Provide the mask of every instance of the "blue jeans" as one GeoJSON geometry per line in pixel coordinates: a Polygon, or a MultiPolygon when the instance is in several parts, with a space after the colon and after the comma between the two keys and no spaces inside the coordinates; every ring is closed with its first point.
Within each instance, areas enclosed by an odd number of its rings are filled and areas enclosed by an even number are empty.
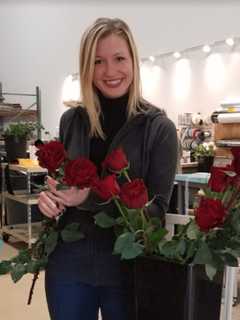
{"type": "Polygon", "coordinates": [[[51,279],[46,273],[45,284],[46,294],[49,312],[52,320],[98,320],[98,311],[101,310],[102,320],[134,320],[130,313],[133,306],[130,300],[132,299],[128,296],[128,292],[126,289],[117,287],[105,287],[88,285],[80,282],[73,282],[62,279],[51,279]]]}

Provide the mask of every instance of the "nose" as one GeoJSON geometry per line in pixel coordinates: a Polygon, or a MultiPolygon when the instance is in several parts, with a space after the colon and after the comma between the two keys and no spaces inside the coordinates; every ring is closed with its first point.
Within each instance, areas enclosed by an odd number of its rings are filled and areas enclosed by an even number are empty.
{"type": "Polygon", "coordinates": [[[114,76],[116,72],[116,68],[115,64],[111,61],[106,61],[105,68],[105,76],[110,77],[114,76]]]}

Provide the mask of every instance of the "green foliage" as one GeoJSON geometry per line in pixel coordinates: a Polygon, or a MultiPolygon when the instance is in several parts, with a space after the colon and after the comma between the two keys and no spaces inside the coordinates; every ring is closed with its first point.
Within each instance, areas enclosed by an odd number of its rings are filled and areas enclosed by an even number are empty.
{"type": "Polygon", "coordinates": [[[44,129],[42,125],[41,125],[37,122],[20,122],[16,123],[10,123],[9,125],[4,132],[3,136],[15,136],[21,138],[25,137],[27,138],[31,138],[35,130],[42,129],[44,129]]]}
{"type": "Polygon", "coordinates": [[[196,146],[193,150],[193,155],[196,160],[199,157],[213,157],[214,155],[214,146],[211,144],[204,143],[196,146]]]}
{"type": "Polygon", "coordinates": [[[36,274],[37,273],[45,268],[47,264],[49,255],[53,252],[57,245],[60,235],[63,241],[69,242],[76,241],[83,238],[84,236],[79,230],[79,223],[74,223],[67,225],[63,230],[59,229],[59,223],[54,219],[50,219],[46,218],[43,223],[43,227],[38,239],[32,246],[32,248],[24,249],[19,251],[18,254],[9,260],[0,261],[0,275],[10,274],[13,281],[16,282],[20,280],[25,274],[30,273],[36,274]]]}

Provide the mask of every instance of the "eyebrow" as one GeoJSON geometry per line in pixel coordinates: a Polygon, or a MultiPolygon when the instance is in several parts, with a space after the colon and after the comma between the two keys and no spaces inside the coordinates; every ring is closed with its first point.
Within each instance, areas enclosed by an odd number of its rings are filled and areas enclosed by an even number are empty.
{"type": "MultiPolygon", "coordinates": [[[[117,52],[112,56],[115,56],[124,55],[125,53],[121,51],[122,52],[117,52]]],[[[102,56],[98,55],[96,55],[95,58],[102,58],[102,56]]]]}

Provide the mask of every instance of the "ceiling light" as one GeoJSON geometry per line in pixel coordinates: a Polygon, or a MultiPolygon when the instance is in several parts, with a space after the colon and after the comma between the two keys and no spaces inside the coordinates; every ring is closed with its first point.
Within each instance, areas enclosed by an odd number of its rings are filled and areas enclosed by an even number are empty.
{"type": "Polygon", "coordinates": [[[177,51],[178,52],[174,52],[173,55],[176,59],[180,58],[181,57],[181,53],[177,51]]]}
{"type": "Polygon", "coordinates": [[[211,51],[211,47],[208,45],[204,45],[202,49],[204,51],[202,52],[209,53],[211,51]]]}
{"type": "Polygon", "coordinates": [[[234,45],[234,39],[232,38],[227,38],[225,41],[227,45],[232,46],[234,45]]]}
{"type": "Polygon", "coordinates": [[[152,63],[153,62],[155,61],[155,57],[154,56],[150,56],[149,59],[152,63]]]}

